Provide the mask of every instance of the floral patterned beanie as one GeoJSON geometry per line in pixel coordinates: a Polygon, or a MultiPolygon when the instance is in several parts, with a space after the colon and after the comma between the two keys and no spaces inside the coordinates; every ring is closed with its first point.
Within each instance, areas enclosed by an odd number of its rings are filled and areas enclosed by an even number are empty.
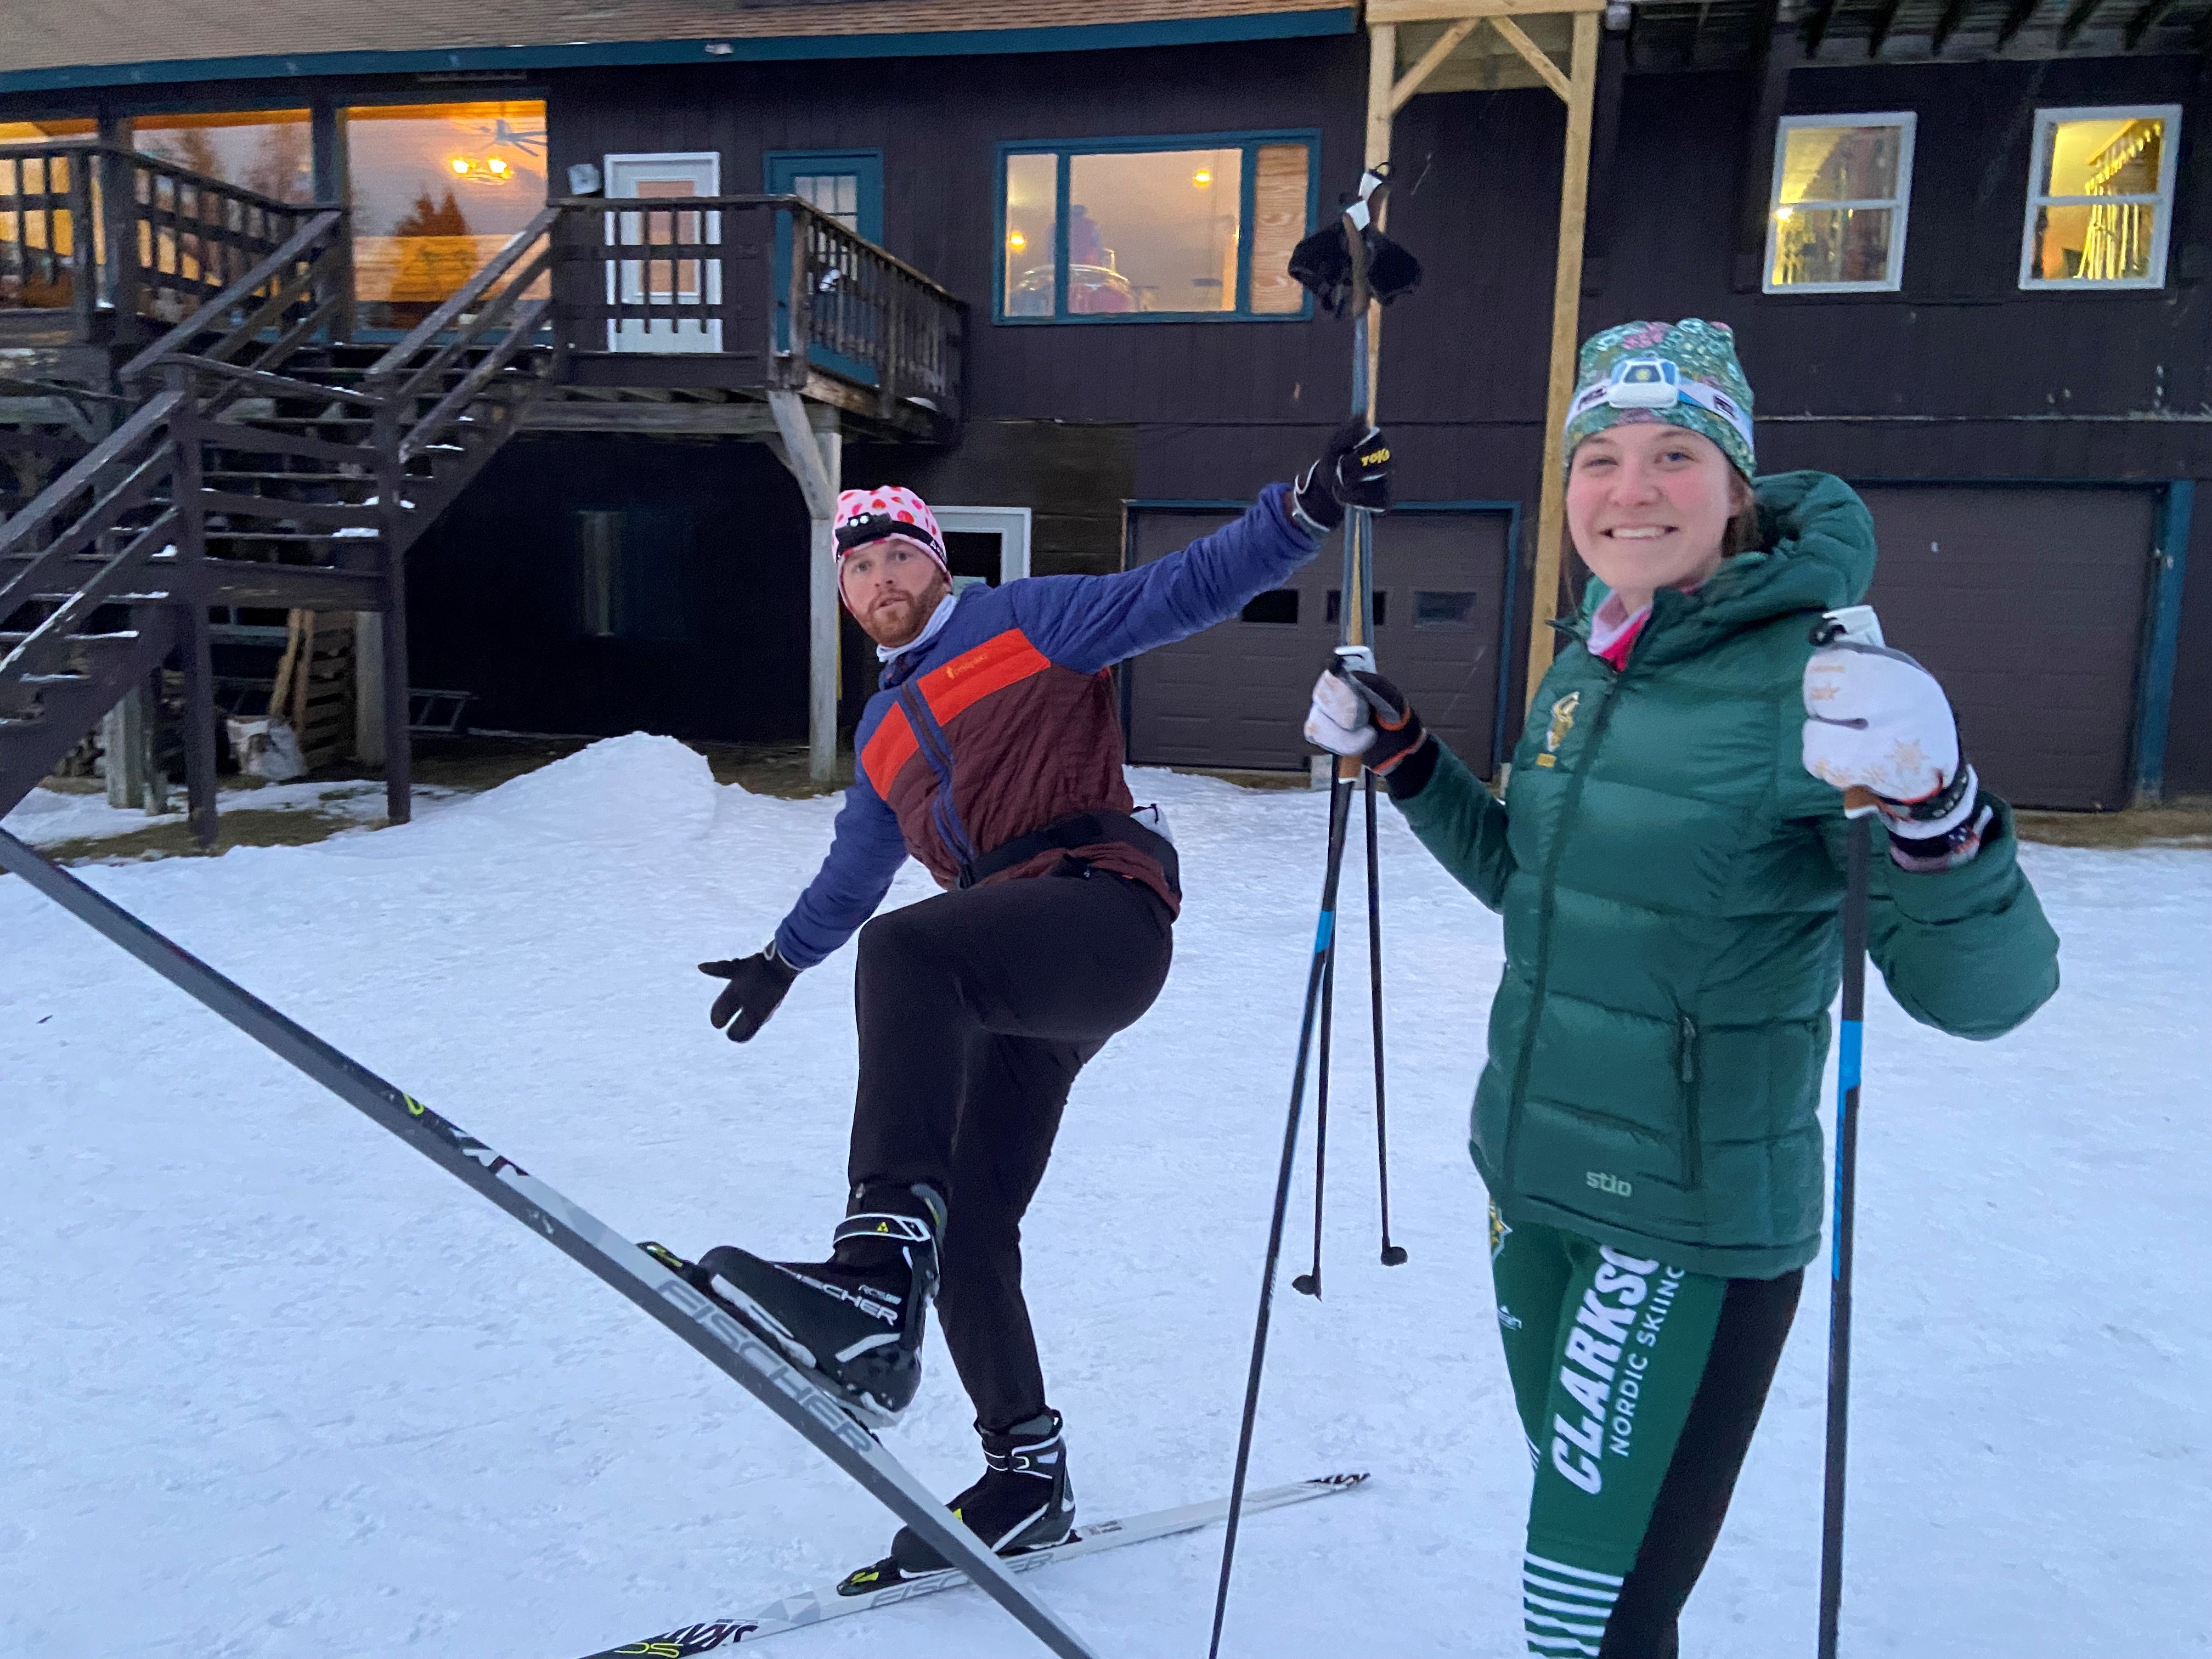
{"type": "Polygon", "coordinates": [[[1564,430],[1563,460],[1568,464],[1581,441],[1620,423],[1663,422],[1694,432],[1717,444],[1747,481],[1755,476],[1752,393],[1736,356],[1732,331],[1723,323],[1690,318],[1677,323],[1634,321],[1595,334],[1580,348],[1577,386],[1564,430]]]}

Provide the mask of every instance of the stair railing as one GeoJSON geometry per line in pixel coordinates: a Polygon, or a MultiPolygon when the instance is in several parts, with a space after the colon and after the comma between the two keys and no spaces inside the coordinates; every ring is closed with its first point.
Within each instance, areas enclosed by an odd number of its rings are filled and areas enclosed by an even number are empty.
{"type": "Polygon", "coordinates": [[[100,606],[121,602],[179,604],[191,619],[185,638],[198,649],[204,649],[204,514],[198,446],[211,416],[248,390],[374,403],[373,397],[279,376],[262,365],[280,363],[333,317],[332,259],[343,260],[345,215],[331,209],[317,214],[128,363],[119,375],[126,388],[148,398],[126,421],[0,526],[0,623],[40,601],[55,605],[0,662],[0,712],[18,711],[36,699],[37,676],[58,671],[72,650],[69,637],[100,606]],[[157,374],[170,384],[153,391],[157,374]]]}
{"type": "MultiPolygon", "coordinates": [[[[331,208],[317,213],[247,270],[124,365],[118,377],[126,389],[144,390],[173,365],[206,370],[219,368],[273,372],[302,345],[337,325],[349,300],[343,286],[349,272],[349,240],[345,211],[331,208]]],[[[226,379],[201,411],[211,417],[243,391],[236,380],[226,379]]]]}
{"type": "Polygon", "coordinates": [[[28,629],[27,637],[0,658],[0,714],[20,714],[37,702],[37,676],[62,671],[73,648],[69,637],[103,604],[160,603],[176,599],[173,563],[179,515],[172,498],[179,456],[173,421],[189,395],[173,388],[157,394],[0,528],[0,624],[37,602],[55,603],[55,609],[28,629]],[[153,569],[165,557],[171,569],[153,569]]]}
{"type": "MultiPolygon", "coordinates": [[[[140,151],[87,137],[11,143],[0,152],[0,215],[20,230],[0,245],[0,307],[72,312],[74,337],[86,341],[112,323],[125,328],[122,338],[193,315],[325,207],[285,203],[140,151]]],[[[350,280],[335,286],[339,294],[349,292],[350,280]]]]}
{"type": "Polygon", "coordinates": [[[507,372],[523,351],[538,343],[552,304],[546,279],[555,256],[553,232],[560,216],[558,207],[548,206],[517,233],[485,265],[372,365],[362,384],[386,405],[378,426],[378,449],[389,451],[402,467],[435,447],[451,443],[456,428],[498,381],[514,380],[507,372]],[[457,368],[462,372],[450,386],[445,382],[457,368]]]}

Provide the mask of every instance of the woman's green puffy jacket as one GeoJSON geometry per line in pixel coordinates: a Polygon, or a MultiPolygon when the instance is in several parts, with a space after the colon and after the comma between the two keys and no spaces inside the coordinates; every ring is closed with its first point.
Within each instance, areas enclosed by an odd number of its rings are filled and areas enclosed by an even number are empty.
{"type": "MultiPolygon", "coordinates": [[[[1693,1272],[1762,1279],[1802,1266],[1817,1254],[1824,1206],[1820,1082],[1839,973],[1844,828],[1840,793],[1802,770],[1801,680],[1818,613],[1861,599],[1875,564],[1872,520],[1854,491],[1826,474],[1796,471],[1757,483],[1766,550],[1733,557],[1695,594],[1662,589],[1624,671],[1587,651],[1588,610],[1542,683],[1519,744],[1503,805],[1448,751],[1419,792],[1398,803],[1424,845],[1484,903],[1504,914],[1506,964],[1489,1020],[1489,1054],[1473,1109],[1472,1152],[1503,1217],[1558,1226],[1693,1272]]],[[[2009,810],[1997,811],[1977,858],[1946,872],[1905,873],[1878,851],[1873,861],[1870,951],[1895,999],[1918,1020],[1963,1037],[1992,1038],[2020,1024],[2057,988],[2057,939],[2015,860],[2009,810]]]]}

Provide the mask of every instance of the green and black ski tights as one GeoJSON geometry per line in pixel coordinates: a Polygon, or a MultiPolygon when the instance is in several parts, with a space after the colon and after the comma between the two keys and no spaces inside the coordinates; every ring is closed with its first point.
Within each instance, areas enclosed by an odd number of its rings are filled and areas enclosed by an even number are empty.
{"type": "Polygon", "coordinates": [[[1491,1210],[1492,1271],[1509,1373],[1534,1466],[1522,1579],[1527,1650],[1547,1659],[1675,1659],[1678,1615],[1713,1548],[1796,1307],[1802,1270],[1768,1280],[1729,1279],[1690,1273],[1545,1225],[1506,1223],[1491,1210]]]}

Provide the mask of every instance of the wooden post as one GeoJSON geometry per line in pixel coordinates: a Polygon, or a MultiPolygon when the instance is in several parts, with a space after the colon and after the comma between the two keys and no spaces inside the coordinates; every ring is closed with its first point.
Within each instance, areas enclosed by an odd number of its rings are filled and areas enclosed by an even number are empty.
{"type": "Polygon", "coordinates": [[[106,789],[108,804],[114,808],[141,808],[145,805],[144,776],[148,748],[147,690],[142,682],[132,685],[108,712],[103,721],[101,737],[106,768],[106,789]]]}
{"type": "MultiPolygon", "coordinates": [[[[183,709],[188,822],[194,842],[204,850],[213,850],[219,834],[216,763],[216,704],[208,612],[205,512],[202,504],[202,431],[197,398],[181,403],[171,416],[171,441],[176,448],[171,493],[179,520],[175,536],[177,566],[173,591],[182,601],[179,640],[185,675],[183,709]]],[[[189,371],[173,366],[166,372],[172,389],[190,389],[189,371]]]]}
{"type": "Polygon", "coordinates": [[[816,783],[833,782],[836,773],[840,609],[834,526],[836,500],[842,483],[842,434],[834,423],[834,411],[806,404],[798,392],[777,388],[766,394],[780,432],[775,452],[798,482],[810,513],[809,582],[810,609],[809,775],[816,783]],[[825,422],[826,430],[814,425],[817,417],[825,422]]]}
{"type": "Polygon", "coordinates": [[[383,696],[384,670],[382,647],[381,613],[371,611],[355,612],[355,757],[363,765],[382,769],[386,750],[383,696]]]}
{"type": "Polygon", "coordinates": [[[1589,168],[1600,29],[1599,14],[1578,11],[1575,16],[1564,154],[1538,530],[1524,708],[1531,703],[1553,656],[1554,635],[1549,625],[1559,603],[1560,556],[1565,528],[1562,445],[1564,421],[1573,391],[1578,339],[1579,308],[1589,168]]]}
{"type": "Polygon", "coordinates": [[[383,757],[388,824],[407,823],[411,817],[411,751],[404,532],[405,473],[399,454],[399,410],[389,403],[375,409],[372,430],[378,483],[379,549],[384,581],[385,610],[380,615],[383,757]]]}

